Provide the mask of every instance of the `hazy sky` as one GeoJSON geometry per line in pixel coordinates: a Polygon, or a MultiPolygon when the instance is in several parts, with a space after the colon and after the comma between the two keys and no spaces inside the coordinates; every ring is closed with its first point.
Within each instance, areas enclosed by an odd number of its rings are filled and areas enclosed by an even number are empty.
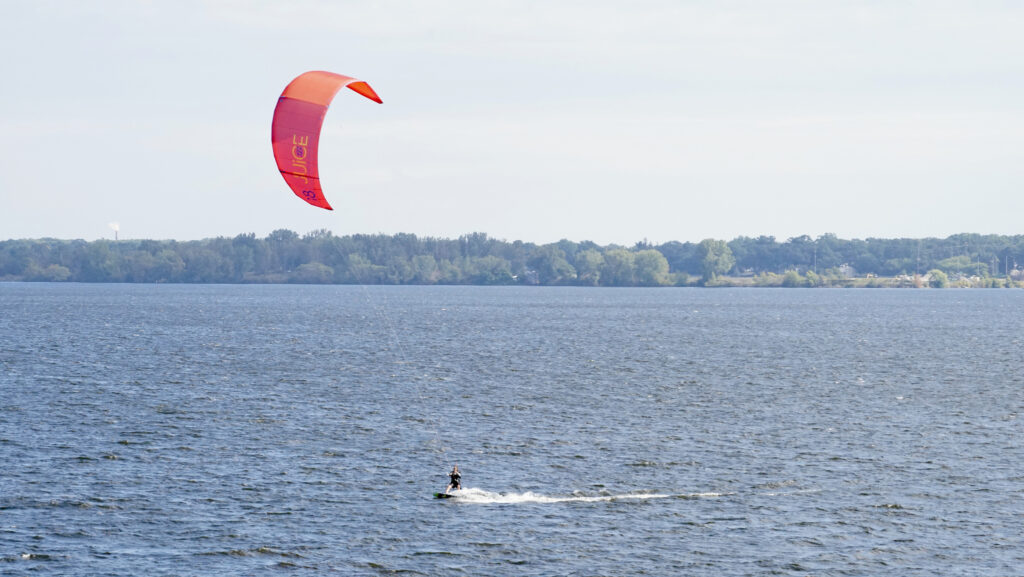
{"type": "Polygon", "coordinates": [[[779,238],[832,232],[843,238],[945,236],[959,232],[1024,234],[1024,2],[782,1],[348,1],[39,1],[5,2],[0,29],[0,238],[112,238],[111,222],[119,223],[121,238],[193,239],[288,228],[301,234],[325,227],[336,234],[401,232],[448,237],[478,231],[503,239],[545,243],[563,238],[625,244],[766,235],[779,238]],[[321,182],[335,212],[313,208],[294,196],[276,170],[270,146],[270,120],[280,91],[297,74],[318,68],[369,81],[385,102],[380,106],[346,90],[339,93],[326,117],[321,144],[321,182]]]}

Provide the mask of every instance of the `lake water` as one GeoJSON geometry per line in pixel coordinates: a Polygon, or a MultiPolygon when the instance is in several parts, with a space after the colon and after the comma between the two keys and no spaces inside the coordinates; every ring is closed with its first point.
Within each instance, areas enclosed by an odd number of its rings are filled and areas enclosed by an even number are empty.
{"type": "Polygon", "coordinates": [[[0,573],[7,575],[511,575],[1024,575],[1024,355],[1024,291],[687,289],[0,284],[0,573]],[[434,500],[454,462],[462,468],[464,491],[457,499],[434,500]]]}

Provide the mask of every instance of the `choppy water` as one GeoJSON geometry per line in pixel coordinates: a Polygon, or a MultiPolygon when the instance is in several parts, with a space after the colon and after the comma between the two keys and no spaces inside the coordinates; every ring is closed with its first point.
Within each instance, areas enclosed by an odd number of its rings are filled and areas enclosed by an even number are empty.
{"type": "Polygon", "coordinates": [[[1022,447],[1024,291],[759,290],[410,287],[207,286],[0,284],[0,573],[7,575],[391,575],[1024,575],[1024,453],[1022,447]],[[451,463],[459,462],[466,488],[456,500],[433,500],[451,463]]]}

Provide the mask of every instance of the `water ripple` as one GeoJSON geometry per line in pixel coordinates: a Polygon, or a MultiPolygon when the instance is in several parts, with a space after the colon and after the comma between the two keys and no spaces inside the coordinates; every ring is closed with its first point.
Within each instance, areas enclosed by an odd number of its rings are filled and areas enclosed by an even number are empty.
{"type": "Polygon", "coordinates": [[[0,573],[85,575],[274,574],[657,575],[1012,575],[1020,573],[1024,492],[1020,447],[1024,386],[1018,366],[1021,291],[600,290],[543,288],[63,285],[2,284],[0,403],[0,573]],[[457,461],[468,487],[452,500],[432,499],[457,461]]]}

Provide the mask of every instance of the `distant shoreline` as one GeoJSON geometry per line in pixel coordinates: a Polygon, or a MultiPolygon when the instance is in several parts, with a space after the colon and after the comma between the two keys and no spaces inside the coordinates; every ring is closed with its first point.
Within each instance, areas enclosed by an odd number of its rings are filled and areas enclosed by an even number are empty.
{"type": "Polygon", "coordinates": [[[452,284],[406,284],[322,283],[246,281],[240,282],[141,282],[130,281],[26,280],[0,277],[0,284],[71,284],[94,285],[108,284],[129,285],[196,285],[275,286],[395,286],[418,287],[497,287],[524,286],[542,288],[585,288],[598,290],[602,289],[625,288],[658,289],[689,288],[706,289],[712,290],[726,288],[753,289],[761,288],[780,289],[960,289],[1003,289],[1007,288],[1020,289],[1024,288],[1024,283],[1000,281],[968,280],[958,281],[941,287],[931,286],[922,281],[907,281],[902,279],[889,277],[869,279],[853,279],[812,286],[806,285],[757,284],[748,278],[738,277],[722,277],[710,284],[701,284],[697,282],[686,284],[651,286],[632,285],[627,286],[544,285],[504,284],[470,284],[466,283],[452,284]]]}
{"type": "Polygon", "coordinates": [[[674,241],[655,245],[644,240],[630,247],[563,240],[545,245],[496,239],[484,233],[471,233],[455,239],[420,237],[412,234],[336,236],[324,229],[301,235],[281,228],[262,239],[251,233],[196,241],[27,239],[0,241],[0,281],[112,283],[385,285],[662,287],[669,286],[821,288],[1024,288],[1024,236],[961,234],[942,239],[840,239],[830,233],[814,239],[805,235],[781,242],[771,237],[739,237],[730,241],[706,239],[698,243],[674,241]]]}

